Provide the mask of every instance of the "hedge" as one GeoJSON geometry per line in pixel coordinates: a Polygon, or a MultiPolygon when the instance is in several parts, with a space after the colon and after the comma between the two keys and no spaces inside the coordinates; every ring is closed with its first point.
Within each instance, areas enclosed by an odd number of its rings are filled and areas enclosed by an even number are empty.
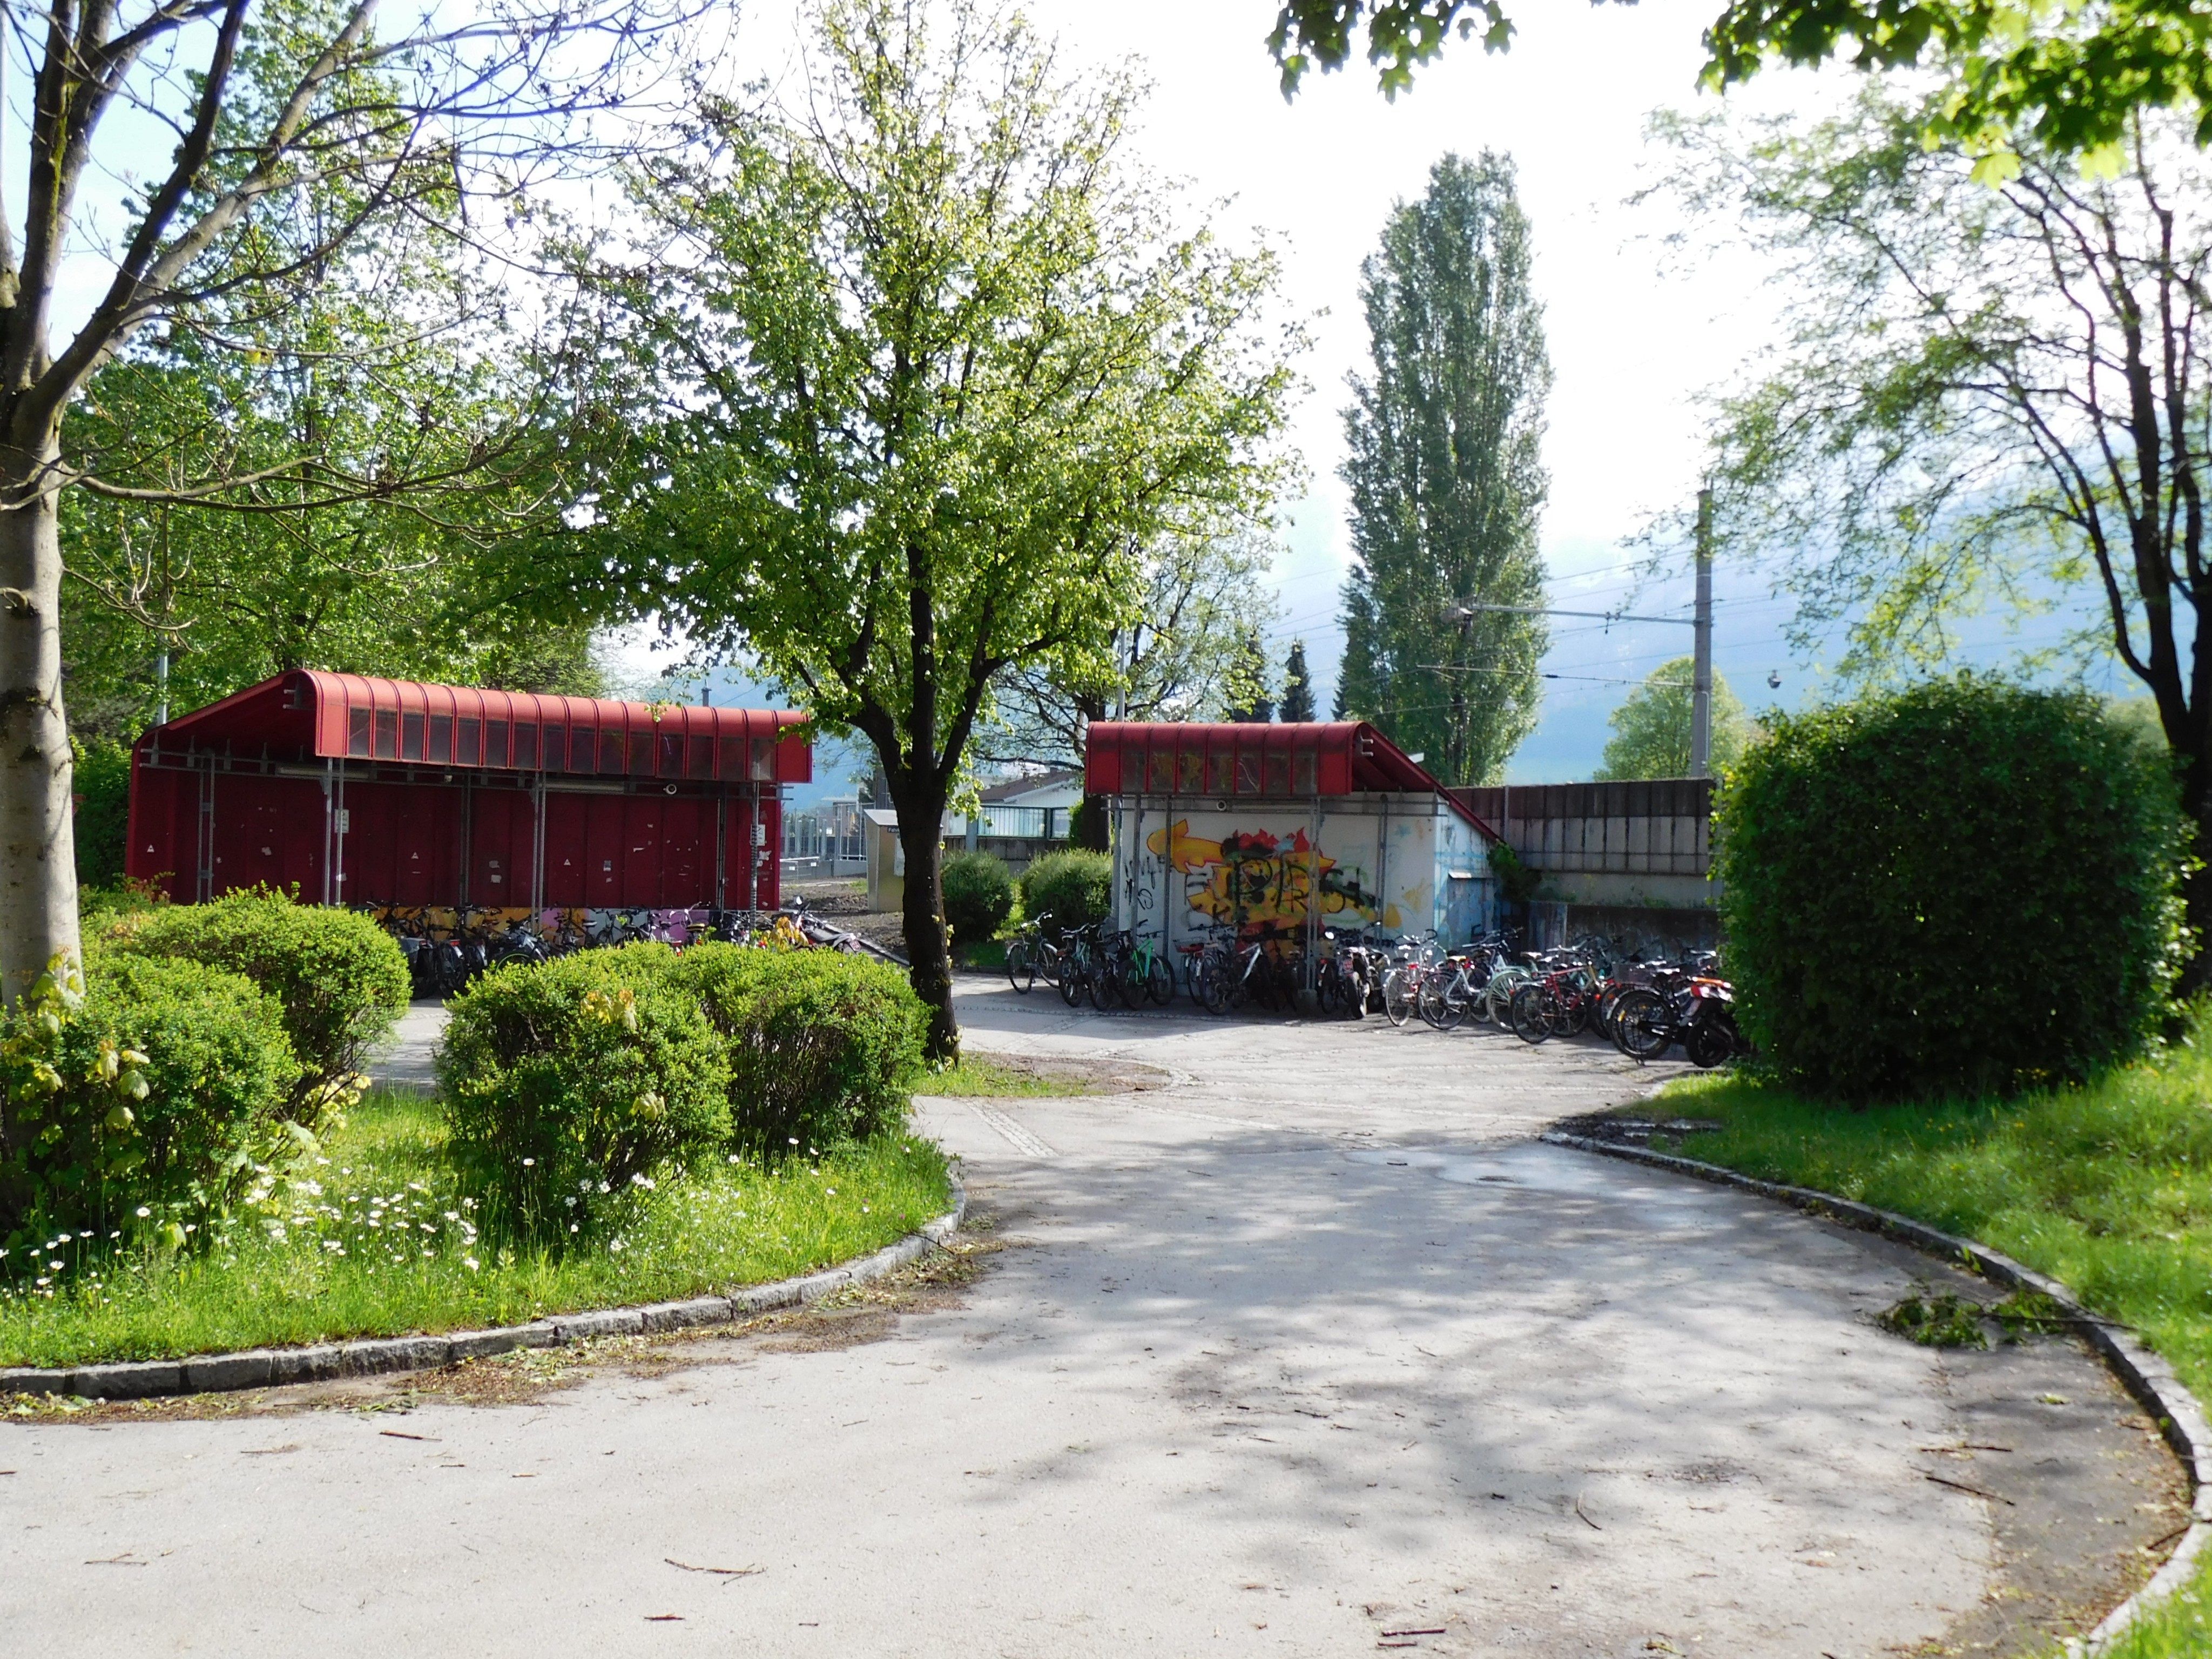
{"type": "Polygon", "coordinates": [[[996,935],[1011,914],[1014,898],[1014,882],[1006,862],[994,854],[980,851],[958,853],[945,860],[940,873],[945,917],[956,944],[970,945],[988,942],[996,935]]]}
{"type": "Polygon", "coordinates": [[[2112,721],[2095,698],[1964,674],[1796,715],[1778,717],[1725,781],[1717,805],[1716,871],[1741,1022],[1771,1069],[1805,1091],[1850,1099],[1972,1096],[2081,1078],[2136,1051],[2157,1025],[2180,960],[2179,869],[2187,834],[2166,759],[2112,721]]]}
{"type": "Polygon", "coordinates": [[[122,957],[98,964],[90,976],[46,975],[34,992],[0,1018],[0,1244],[12,1254],[58,1230],[153,1239],[173,1247],[210,1241],[236,1206],[255,1197],[273,1170],[313,1144],[283,1115],[301,1069],[291,1051],[277,1002],[241,975],[195,963],[122,957]]]}
{"type": "Polygon", "coordinates": [[[694,994],[727,1046],[732,1144],[768,1163],[872,1137],[902,1124],[910,1104],[910,1082],[923,1063],[927,1013],[902,971],[867,957],[821,950],[777,950],[708,945],[689,949],[680,958],[673,980],[694,994]]]}
{"type": "Polygon", "coordinates": [[[555,1243],[595,1233],[625,1211],[633,1187],[652,1182],[664,1168],[717,1152],[728,1139],[730,1068],[724,1043],[689,990],[671,981],[674,955],[664,945],[580,952],[541,964],[515,963],[491,970],[448,1001],[449,1022],[435,1061],[454,1156],[481,1194],[487,1233],[555,1243]]]}
{"type": "Polygon", "coordinates": [[[235,890],[208,903],[160,907],[123,918],[94,951],[95,958],[125,955],[193,961],[243,975],[277,999],[291,1045],[303,1069],[292,1109],[312,1127],[321,1101],[343,1097],[338,1089],[361,1066],[367,1047],[388,1031],[409,1000],[410,984],[405,957],[396,941],[370,918],[342,909],[302,905],[269,888],[235,890]]]}
{"type": "Polygon", "coordinates": [[[1048,855],[1029,865],[1020,881],[1024,915],[1032,920],[1048,915],[1055,927],[1066,930],[1103,920],[1111,907],[1112,871],[1110,857],[1105,854],[1072,849],[1048,855]]]}

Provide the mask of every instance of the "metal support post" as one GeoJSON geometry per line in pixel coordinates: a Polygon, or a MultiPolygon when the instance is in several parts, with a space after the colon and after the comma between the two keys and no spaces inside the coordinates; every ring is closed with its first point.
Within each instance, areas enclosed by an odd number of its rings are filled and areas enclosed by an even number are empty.
{"type": "Polygon", "coordinates": [[[1695,603],[1690,775],[1698,779],[1711,775],[1712,647],[1712,495],[1710,488],[1698,491],[1695,556],[1695,603]]]}

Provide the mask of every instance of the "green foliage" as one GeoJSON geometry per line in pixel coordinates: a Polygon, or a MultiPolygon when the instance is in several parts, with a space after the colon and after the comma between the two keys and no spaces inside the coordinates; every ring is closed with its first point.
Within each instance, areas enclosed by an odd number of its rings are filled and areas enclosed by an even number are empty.
{"type": "Polygon", "coordinates": [[[994,854],[980,851],[959,853],[945,860],[941,873],[945,912],[956,945],[975,945],[994,938],[1012,912],[1014,898],[1013,879],[1005,861],[994,854]]]}
{"type": "Polygon", "coordinates": [[[1257,629],[1247,629],[1231,673],[1231,702],[1224,718],[1235,723],[1270,723],[1274,720],[1275,706],[1269,691],[1269,664],[1257,629]]]}
{"type": "Polygon", "coordinates": [[[1543,879],[1541,872],[1524,862],[1510,843],[1501,841],[1489,844],[1487,851],[1490,870],[1498,881],[1501,897],[1510,903],[1525,903],[1534,896],[1543,879]]]}
{"type": "Polygon", "coordinates": [[[1917,1290],[1875,1316],[1878,1323],[1893,1334],[1925,1346],[1987,1348],[1988,1343],[1978,1305],[1962,1299],[1948,1290],[1930,1293],[1917,1290]]]}
{"type": "Polygon", "coordinates": [[[106,887],[117,885],[123,880],[127,836],[131,763],[129,748],[112,738],[95,738],[76,744],[73,781],[76,801],[73,826],[77,878],[82,885],[106,887]]]}
{"type": "MultiPolygon", "coordinates": [[[[1593,775],[1599,781],[1683,778],[1691,775],[1694,659],[1685,655],[1661,665],[1613,712],[1608,722],[1613,734],[1605,748],[1602,763],[1593,775]]],[[[1736,762],[1754,732],[1741,702],[1717,670],[1712,676],[1711,764],[1716,775],[1736,762]]]]}
{"type": "Polygon", "coordinates": [[[1300,639],[1292,641],[1286,658],[1279,717],[1284,723],[1303,723],[1316,720],[1317,713],[1304,640],[1300,639]]]}
{"type": "Polygon", "coordinates": [[[1032,920],[1048,916],[1048,926],[1056,930],[1067,930],[1103,920],[1111,908],[1112,866],[1109,854],[1072,848],[1035,860],[1024,871],[1020,882],[1024,915],[1032,920]]]}
{"type": "MultiPolygon", "coordinates": [[[[1086,793],[1070,811],[1068,837],[1072,848],[1103,854],[1110,842],[1109,812],[1104,796],[1086,793]]],[[[1033,915],[1026,897],[1027,887],[1024,881],[1024,915],[1033,915]]]]}
{"type": "Polygon", "coordinates": [[[636,1193],[669,1165],[699,1159],[728,1139],[730,1066],[723,1043],[691,991],[672,981],[675,955],[664,945],[630,945],[494,969],[449,1001],[450,1024],[435,1060],[453,1152],[483,1195],[485,1231],[502,1239],[532,1239],[557,1246],[570,1236],[602,1231],[625,1214],[636,1193]]]}
{"type": "Polygon", "coordinates": [[[821,950],[774,951],[708,944],[684,952],[675,980],[695,994],[728,1048],[730,1134],[738,1149],[772,1164],[884,1133],[904,1124],[914,1078],[921,1066],[927,1013],[904,977],[893,967],[864,957],[821,950]]]}
{"type": "Polygon", "coordinates": [[[1530,228],[1519,206],[1511,160],[1486,151],[1473,163],[1449,155],[1433,167],[1425,198],[1395,208],[1377,252],[1363,264],[1361,291],[1370,340],[1372,374],[1353,379],[1354,404],[1345,411],[1354,564],[1344,591],[1346,641],[1337,697],[1341,707],[1375,724],[1449,785],[1481,784],[1492,779],[1536,721],[1536,665],[1549,637],[1540,616],[1466,609],[1475,605],[1541,606],[1544,574],[1536,529],[1548,482],[1540,459],[1544,404],[1551,379],[1539,305],[1531,289],[1530,228]]]}
{"type": "MultiPolygon", "coordinates": [[[[1977,0],[1731,0],[1706,29],[1703,83],[1716,91],[1747,80],[1770,61],[1813,67],[1848,52],[1860,70],[1927,66],[1945,76],[1924,127],[1930,140],[1965,141],[1990,159],[1988,176],[2004,179],[2009,138],[2032,132],[2039,142],[2072,153],[2120,145],[2131,117],[2158,109],[2196,111],[2197,143],[2212,142],[2212,66],[2201,14],[2186,0],[2117,0],[2102,7],[2028,9],[1977,0]]],[[[1287,98],[1311,69],[1337,70],[1349,58],[1364,15],[1368,60],[1379,66],[1379,86],[1393,99],[1453,36],[1480,36],[1486,52],[1506,52],[1516,31],[1502,0],[1284,0],[1268,42],[1287,98]]]]}
{"type": "Polygon", "coordinates": [[[312,1127],[323,1105],[341,1101],[371,1043],[387,1033],[410,1000],[410,982],[404,956],[393,939],[368,917],[328,907],[304,905],[267,888],[238,890],[205,904],[158,906],[122,919],[94,948],[103,955],[185,959],[241,974],[277,999],[294,1053],[304,1068],[294,1113],[312,1127]]]}
{"type": "MultiPolygon", "coordinates": [[[[1114,630],[1135,617],[1145,575],[1139,549],[1194,521],[1253,517],[1284,474],[1273,444],[1291,379],[1263,316],[1278,280],[1272,258],[1234,254],[1180,216],[1122,153],[1136,87],[1119,71],[1066,79],[1025,23],[969,0],[927,6],[860,0],[820,6],[803,86],[785,109],[703,101],[697,144],[655,151],[635,176],[633,202],[684,254],[599,275],[639,410],[595,487],[602,527],[576,539],[572,586],[685,629],[702,648],[738,644],[836,735],[858,730],[873,744],[902,823],[938,822],[1007,670],[1046,664],[1062,684],[1085,685],[1107,672],[1114,630]]],[[[909,847],[907,940],[940,1057],[956,1045],[948,969],[927,854],[909,847]]]]}
{"type": "MultiPolygon", "coordinates": [[[[588,648],[588,629],[574,617],[526,630],[492,592],[481,557],[489,543],[557,525],[559,456],[533,382],[539,366],[456,213],[454,167],[396,186],[407,210],[380,214],[354,168],[342,122],[319,125],[316,165],[285,190],[288,211],[239,225],[204,252],[192,272],[192,325],[141,329],[91,375],[64,419],[65,445],[103,480],[132,493],[64,492],[59,514],[70,580],[64,590],[72,728],[132,740],[155,715],[156,653],[167,653],[172,707],[196,708],[275,673],[301,667],[501,685],[556,678],[588,648]],[[376,234],[325,240],[366,214],[376,234]]],[[[254,149],[252,122],[273,116],[338,24],[313,6],[254,9],[210,171],[223,175],[254,149]]],[[[394,88],[368,68],[343,71],[340,92],[380,103],[379,145],[389,137],[394,88]]]]}
{"type": "Polygon", "coordinates": [[[1803,1088],[1853,1100],[2008,1091],[2044,1080],[2080,1079],[2136,1050],[2161,1012],[2179,960],[2179,867],[2185,836],[2169,770],[2087,698],[1964,675],[1779,720],[1725,781],[1717,809],[1717,876],[1741,1023],[1777,1074],[1803,1088]]]}
{"type": "Polygon", "coordinates": [[[239,1206],[265,1195],[272,1170],[314,1143],[281,1115],[301,1070],[288,1044],[276,1002],[241,976],[197,963],[120,958],[98,963],[88,987],[74,971],[49,972],[29,995],[0,1018],[0,1241],[11,1253],[43,1242],[50,1230],[85,1230],[102,1240],[118,1234],[172,1249],[211,1242],[239,1206]]]}
{"type": "Polygon", "coordinates": [[[1142,586],[1136,614],[1115,629],[1107,656],[1078,677],[1049,662],[1010,667],[995,693],[1004,726],[986,732],[978,741],[995,760],[1080,765],[1088,720],[1109,718],[1138,721],[1219,720],[1241,691],[1245,639],[1273,624],[1281,605],[1268,579],[1272,544],[1251,527],[1178,527],[1147,543],[1142,556],[1142,586]]]}

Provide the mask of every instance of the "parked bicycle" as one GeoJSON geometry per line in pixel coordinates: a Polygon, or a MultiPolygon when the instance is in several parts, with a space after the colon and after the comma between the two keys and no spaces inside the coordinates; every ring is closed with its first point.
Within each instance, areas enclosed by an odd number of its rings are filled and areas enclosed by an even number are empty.
{"type": "Polygon", "coordinates": [[[1052,916],[1047,912],[1022,924],[1008,943],[1007,966],[1010,982],[1016,992],[1026,995],[1040,976],[1055,988],[1059,984],[1062,962],[1061,946],[1048,935],[1046,930],[1052,916]]]}

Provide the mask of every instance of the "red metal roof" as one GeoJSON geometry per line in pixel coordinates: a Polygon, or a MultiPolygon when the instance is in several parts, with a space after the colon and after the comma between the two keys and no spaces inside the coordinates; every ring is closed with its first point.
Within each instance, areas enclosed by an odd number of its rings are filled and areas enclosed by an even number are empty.
{"type": "Polygon", "coordinates": [[[1292,799],[1376,792],[1431,793],[1445,799],[1455,811],[1492,841],[1498,834],[1376,728],[1364,722],[1258,723],[1093,722],[1087,730],[1085,787],[1093,794],[1243,795],[1292,799]]]}
{"type": "Polygon", "coordinates": [[[796,712],[637,702],[507,691],[293,670],[147,732],[137,747],[203,750],[227,746],[235,753],[288,752],[302,758],[348,758],[517,771],[587,772],[799,783],[811,781],[811,744],[799,732],[807,717],[796,712]]]}

